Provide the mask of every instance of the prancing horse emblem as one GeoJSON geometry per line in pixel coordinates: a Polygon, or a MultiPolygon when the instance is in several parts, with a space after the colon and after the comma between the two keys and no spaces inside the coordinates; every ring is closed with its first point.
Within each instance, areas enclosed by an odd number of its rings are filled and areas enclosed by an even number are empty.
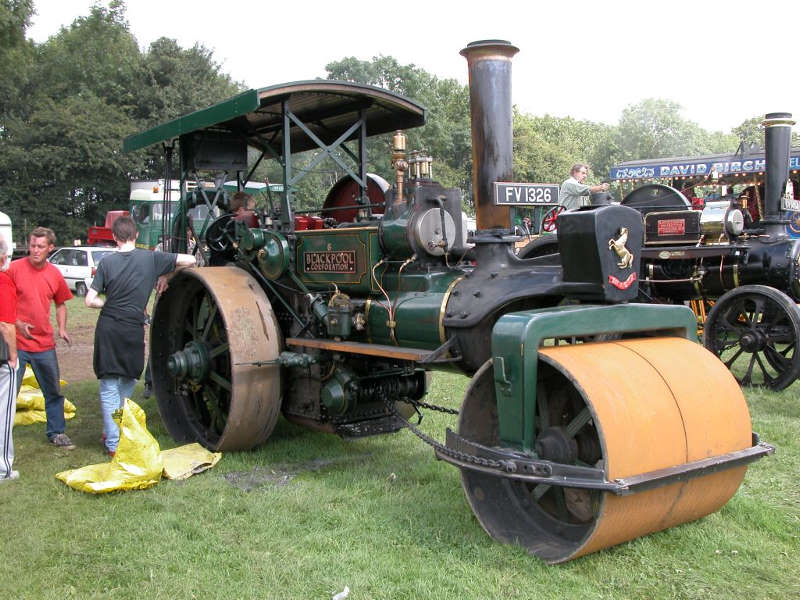
{"type": "Polygon", "coordinates": [[[608,243],[609,249],[613,249],[621,260],[617,264],[618,268],[623,269],[631,267],[633,264],[634,256],[625,246],[627,241],[628,233],[628,228],[622,227],[616,240],[612,238],[608,243]]]}

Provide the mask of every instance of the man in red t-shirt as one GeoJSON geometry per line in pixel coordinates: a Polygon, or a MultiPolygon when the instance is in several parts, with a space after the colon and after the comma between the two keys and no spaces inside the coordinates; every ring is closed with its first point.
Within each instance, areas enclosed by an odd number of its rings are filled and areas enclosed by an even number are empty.
{"type": "Polygon", "coordinates": [[[15,326],[16,318],[16,291],[14,285],[5,272],[9,265],[10,249],[8,243],[0,235],[0,336],[3,347],[0,357],[0,483],[19,478],[19,472],[12,469],[14,454],[12,431],[15,413],[16,395],[16,377],[15,372],[17,361],[15,326]]]}
{"type": "Polygon", "coordinates": [[[47,419],[46,432],[49,441],[56,446],[68,450],[74,449],[74,445],[65,432],[64,398],[60,390],[60,374],[55,348],[54,332],[50,320],[50,303],[55,302],[59,337],[69,344],[71,340],[66,330],[67,310],[65,303],[72,295],[60,271],[46,260],[55,247],[55,234],[50,228],[38,227],[31,232],[29,240],[29,256],[12,262],[8,270],[8,275],[16,286],[17,298],[16,338],[18,358],[17,385],[19,390],[26,366],[30,364],[45,399],[45,410],[47,419]]]}

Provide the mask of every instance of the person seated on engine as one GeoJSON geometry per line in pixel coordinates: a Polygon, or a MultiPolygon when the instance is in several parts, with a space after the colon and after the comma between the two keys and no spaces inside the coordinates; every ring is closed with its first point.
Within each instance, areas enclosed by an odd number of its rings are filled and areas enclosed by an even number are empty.
{"type": "Polygon", "coordinates": [[[259,227],[258,217],[254,210],[255,206],[255,201],[252,196],[242,191],[238,191],[231,197],[230,204],[230,212],[234,214],[234,220],[246,223],[248,227],[259,227]]]}

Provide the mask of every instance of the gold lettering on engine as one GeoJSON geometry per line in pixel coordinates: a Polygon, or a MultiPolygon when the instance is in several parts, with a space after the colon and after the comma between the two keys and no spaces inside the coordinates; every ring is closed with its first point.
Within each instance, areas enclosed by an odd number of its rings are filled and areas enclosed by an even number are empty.
{"type": "Polygon", "coordinates": [[[304,261],[304,271],[307,273],[356,273],[356,252],[353,250],[346,250],[342,251],[330,251],[308,252],[303,253],[304,261]]]}

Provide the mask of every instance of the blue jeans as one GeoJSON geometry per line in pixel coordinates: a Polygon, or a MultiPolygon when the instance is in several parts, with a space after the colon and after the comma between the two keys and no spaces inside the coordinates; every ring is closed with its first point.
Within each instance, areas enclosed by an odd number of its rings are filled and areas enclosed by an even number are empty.
{"type": "Polygon", "coordinates": [[[119,429],[112,417],[113,412],[122,407],[124,399],[132,397],[132,393],[136,380],[132,378],[111,376],[100,378],[99,383],[99,391],[103,420],[103,431],[106,436],[105,445],[109,451],[115,452],[119,442],[119,429]]]}
{"type": "Polygon", "coordinates": [[[39,352],[30,352],[18,349],[17,391],[19,391],[24,374],[26,365],[30,364],[45,400],[46,424],[46,434],[49,439],[58,434],[65,433],[64,398],[60,390],[60,373],[55,349],[39,352]]]}

